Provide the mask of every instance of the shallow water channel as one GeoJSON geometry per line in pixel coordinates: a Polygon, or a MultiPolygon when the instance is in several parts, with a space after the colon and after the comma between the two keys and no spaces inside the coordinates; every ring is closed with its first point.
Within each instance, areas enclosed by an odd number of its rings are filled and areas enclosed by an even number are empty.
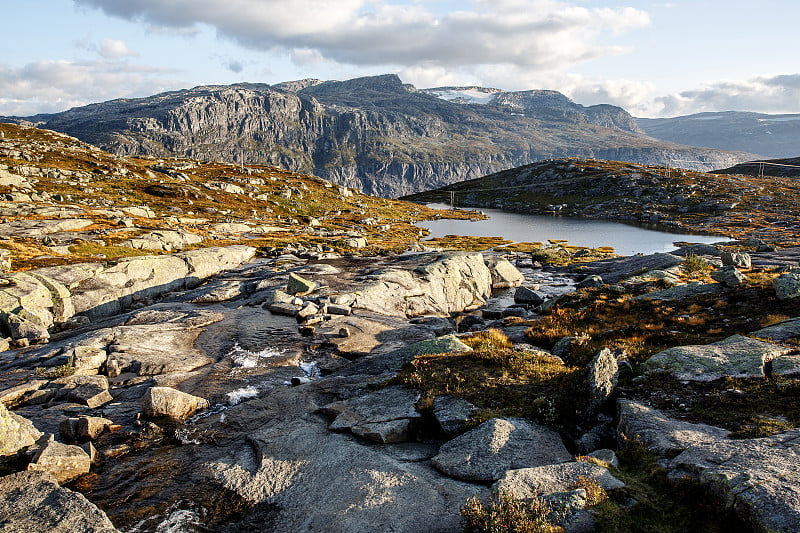
{"type": "MultiPolygon", "coordinates": [[[[517,242],[545,242],[549,239],[567,240],[569,245],[590,247],[609,246],[614,248],[616,253],[623,255],[643,253],[667,252],[676,248],[673,243],[677,241],[686,241],[696,243],[713,243],[728,240],[724,237],[714,236],[692,235],[656,230],[634,225],[601,220],[554,216],[521,214],[491,209],[480,210],[490,218],[480,221],[458,220],[437,220],[420,222],[416,224],[431,231],[430,238],[443,237],[447,235],[486,237],[500,237],[517,242]]],[[[431,208],[449,208],[442,204],[428,204],[431,208]]]]}

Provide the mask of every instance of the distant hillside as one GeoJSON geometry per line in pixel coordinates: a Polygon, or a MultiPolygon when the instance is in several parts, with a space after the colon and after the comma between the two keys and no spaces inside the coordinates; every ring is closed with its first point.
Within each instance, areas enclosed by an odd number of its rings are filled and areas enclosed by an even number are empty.
{"type": "Polygon", "coordinates": [[[796,157],[800,149],[800,114],[771,115],[757,113],[728,111],[730,112],[705,113],[669,118],[647,119],[637,117],[636,122],[649,136],[666,141],[696,146],[702,146],[724,150],[746,151],[772,157],[796,157]]]}
{"type": "Polygon", "coordinates": [[[734,174],[754,176],[764,175],[764,176],[787,177],[800,177],[800,156],[793,158],[779,159],[745,162],[728,168],[715,171],[714,172],[720,174],[734,174]]]}
{"type": "Polygon", "coordinates": [[[456,206],[501,209],[532,214],[549,214],[619,220],[655,225],[689,233],[707,233],[744,238],[797,242],[800,237],[800,214],[796,203],[800,189],[800,180],[776,177],[745,177],[686,171],[611,161],[560,159],[535,163],[504,171],[481,178],[459,182],[443,188],[407,196],[402,199],[423,203],[449,203],[453,193],[456,206]]]}
{"type": "Polygon", "coordinates": [[[403,83],[396,75],[386,75],[343,81],[304,80],[273,85],[245,83],[227,86],[208,86],[165,93],[146,98],[116,100],[75,108],[62,113],[14,120],[64,132],[118,155],[180,156],[201,159],[276,165],[289,170],[316,175],[379,196],[396,197],[544,159],[572,156],[660,164],[671,158],[697,162],[686,165],[703,170],[725,167],[758,156],[665,143],[642,135],[632,117],[623,109],[608,105],[583,107],[554,91],[507,92],[478,88],[445,88],[422,91],[403,83]],[[481,94],[482,106],[472,103],[481,94]],[[460,101],[453,93],[467,93],[460,101]]]}

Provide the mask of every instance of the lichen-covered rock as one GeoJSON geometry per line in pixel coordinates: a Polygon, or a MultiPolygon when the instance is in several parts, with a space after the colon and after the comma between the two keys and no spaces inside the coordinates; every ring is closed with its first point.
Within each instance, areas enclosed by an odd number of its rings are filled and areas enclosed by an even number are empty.
{"type": "Polygon", "coordinates": [[[317,283],[306,279],[294,273],[290,273],[286,291],[289,295],[305,295],[310,293],[317,287],[317,283]]]}
{"type": "Polygon", "coordinates": [[[433,405],[434,415],[442,430],[446,435],[451,437],[463,432],[466,425],[470,419],[478,410],[476,406],[465,400],[453,396],[445,395],[435,397],[433,405]]]}
{"type": "Polygon", "coordinates": [[[492,491],[504,492],[514,498],[519,499],[531,499],[538,496],[567,491],[577,488],[580,477],[587,478],[596,481],[600,487],[607,491],[619,489],[625,487],[624,483],[612,475],[606,468],[590,462],[564,462],[564,463],[512,470],[506,471],[502,477],[492,486],[492,491]]]}
{"type": "Polygon", "coordinates": [[[355,434],[382,443],[390,443],[403,442],[409,440],[413,426],[413,422],[419,419],[420,415],[416,410],[415,406],[420,396],[418,391],[400,387],[389,387],[358,398],[350,399],[336,406],[328,406],[327,411],[339,411],[336,417],[329,427],[333,430],[349,430],[355,434]]]}
{"type": "Polygon", "coordinates": [[[704,424],[696,424],[670,418],[660,411],[649,407],[640,403],[627,400],[618,400],[618,432],[621,438],[638,439],[649,449],[659,455],[670,455],[681,452],[691,446],[703,443],[716,443],[728,437],[729,431],[724,429],[704,424]]]}
{"type": "Polygon", "coordinates": [[[525,286],[521,286],[514,292],[514,299],[515,303],[531,305],[538,305],[544,302],[544,297],[534,289],[525,286]]]}
{"type": "Polygon", "coordinates": [[[659,352],[643,363],[642,368],[646,372],[665,371],[670,373],[680,380],[695,381],[710,381],[724,377],[747,377],[756,378],[763,377],[765,363],[789,352],[788,348],[738,335],[734,335],[721,341],[707,345],[678,346],[659,352]]]}
{"type": "Polygon", "coordinates": [[[800,297],[800,269],[794,269],[790,271],[782,274],[773,280],[773,286],[777,297],[781,300],[793,299],[800,297]]]}
{"type": "Polygon", "coordinates": [[[199,409],[204,409],[210,407],[210,402],[203,398],[199,397],[168,387],[152,387],[147,391],[142,399],[142,408],[145,414],[149,417],[169,417],[177,419],[185,419],[199,409]]]}
{"type": "Polygon", "coordinates": [[[0,456],[9,455],[14,454],[21,449],[32,445],[42,436],[42,432],[38,431],[30,421],[7,410],[4,404],[0,403],[0,456]]]}
{"type": "Polygon", "coordinates": [[[790,339],[800,338],[800,318],[792,318],[763,328],[752,333],[753,337],[769,339],[776,342],[783,342],[790,339]]]}
{"type": "Polygon", "coordinates": [[[751,259],[750,255],[744,252],[728,252],[726,251],[721,253],[721,259],[723,266],[729,266],[747,269],[751,268],[751,259]]]}
{"type": "Polygon", "coordinates": [[[25,532],[72,533],[117,533],[116,529],[103,511],[90,502],[81,494],[59,486],[55,477],[46,472],[27,471],[0,477],[0,533],[25,532]]]}
{"type": "Polygon", "coordinates": [[[727,266],[715,271],[711,272],[710,277],[728,287],[737,287],[747,280],[747,277],[743,274],[734,266],[727,266]]]}
{"type": "Polygon", "coordinates": [[[591,399],[598,405],[602,404],[606,400],[610,397],[617,383],[619,370],[619,366],[616,354],[608,348],[603,348],[592,360],[588,366],[588,375],[587,379],[591,399]]]}
{"type": "Polygon", "coordinates": [[[508,470],[532,467],[565,462],[572,460],[572,456],[565,447],[558,433],[551,429],[520,419],[490,419],[474,429],[457,437],[443,445],[432,461],[437,469],[454,478],[471,481],[496,481],[508,470]]]}
{"type": "Polygon", "coordinates": [[[692,282],[684,285],[679,285],[666,289],[652,292],[637,296],[632,299],[636,300],[676,301],[702,295],[714,294],[718,293],[722,290],[722,286],[717,283],[692,282]]]}

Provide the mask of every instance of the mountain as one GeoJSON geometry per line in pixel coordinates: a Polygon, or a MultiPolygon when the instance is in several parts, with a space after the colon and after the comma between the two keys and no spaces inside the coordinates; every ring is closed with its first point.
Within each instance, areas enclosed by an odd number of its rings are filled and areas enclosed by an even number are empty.
{"type": "Polygon", "coordinates": [[[659,164],[670,158],[692,162],[685,164],[704,170],[729,166],[758,156],[667,143],[644,136],[631,116],[621,108],[607,105],[584,107],[553,91],[508,92],[478,88],[450,88],[418,90],[393,74],[342,81],[301,80],[273,85],[246,83],[224,86],[203,86],[137,99],[121,99],[74,108],[62,113],[11,120],[63,132],[119,155],[181,156],[202,159],[277,165],[285,169],[316,175],[378,196],[393,197],[476,177],[539,160],[561,157],[584,157],[659,164]],[[483,95],[481,104],[468,99],[447,98],[453,93],[483,95]]]}
{"type": "Polygon", "coordinates": [[[781,158],[797,156],[800,143],[800,114],[790,114],[774,115],[749,112],[728,111],[704,113],[668,118],[646,119],[637,117],[636,122],[649,136],[666,141],[696,146],[703,146],[723,150],[741,150],[781,158]]]}
{"type": "Polygon", "coordinates": [[[754,176],[791,177],[795,178],[800,176],[800,156],[795,158],[777,159],[754,161],[741,163],[728,168],[715,171],[714,172],[720,174],[733,174],[754,176]]]}

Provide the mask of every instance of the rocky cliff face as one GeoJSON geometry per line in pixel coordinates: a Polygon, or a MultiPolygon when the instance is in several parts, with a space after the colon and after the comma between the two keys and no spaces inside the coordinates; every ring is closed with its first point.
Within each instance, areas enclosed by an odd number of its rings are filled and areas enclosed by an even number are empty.
{"type": "Polygon", "coordinates": [[[119,155],[180,155],[194,158],[277,165],[293,171],[312,173],[379,196],[394,197],[540,160],[557,157],[599,157],[660,164],[667,158],[697,161],[690,164],[701,171],[728,166],[752,157],[741,154],[669,144],[643,136],[631,116],[620,108],[606,105],[583,107],[554,91],[492,92],[483,105],[462,104],[470,99],[452,101],[402,83],[395,74],[337,82],[305,80],[274,85],[250,84],[199,87],[138,99],[116,100],[72,109],[63,113],[29,118],[34,124],[75,136],[119,155]]]}

